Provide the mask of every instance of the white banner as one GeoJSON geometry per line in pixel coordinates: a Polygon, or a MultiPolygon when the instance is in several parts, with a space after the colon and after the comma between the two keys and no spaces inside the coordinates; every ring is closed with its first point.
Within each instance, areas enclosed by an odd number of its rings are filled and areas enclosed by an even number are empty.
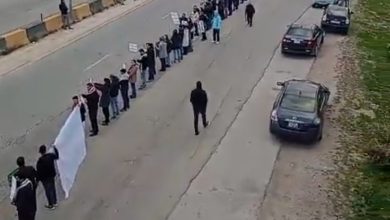
{"type": "Polygon", "coordinates": [[[57,161],[57,166],[59,173],[62,186],[65,193],[65,198],[68,198],[70,189],[71,189],[75,180],[79,166],[80,166],[86,155],[86,146],[84,128],[81,119],[80,111],[79,107],[75,107],[63,126],[60,131],[56,139],[54,144],[57,148],[59,152],[59,158],[57,161]]]}

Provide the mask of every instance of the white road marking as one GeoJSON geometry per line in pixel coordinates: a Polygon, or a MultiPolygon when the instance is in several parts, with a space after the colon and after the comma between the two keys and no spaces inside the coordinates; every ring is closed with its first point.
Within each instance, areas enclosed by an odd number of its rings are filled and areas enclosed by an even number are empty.
{"type": "Polygon", "coordinates": [[[103,61],[109,57],[110,57],[110,54],[107,54],[101,58],[89,66],[83,70],[83,72],[87,71],[91,69],[103,61]]]}

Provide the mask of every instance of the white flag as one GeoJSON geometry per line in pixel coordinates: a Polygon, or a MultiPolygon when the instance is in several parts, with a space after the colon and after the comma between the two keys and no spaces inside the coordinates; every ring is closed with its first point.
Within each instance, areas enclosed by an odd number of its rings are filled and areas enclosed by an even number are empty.
{"type": "Polygon", "coordinates": [[[14,198],[16,193],[17,183],[16,179],[13,175],[11,181],[11,187],[10,196],[11,202],[14,198]]]}
{"type": "Polygon", "coordinates": [[[84,128],[81,120],[80,109],[77,105],[70,115],[61,129],[56,139],[54,144],[59,152],[59,158],[57,161],[57,165],[61,181],[62,187],[65,193],[65,198],[68,198],[71,189],[75,180],[79,167],[84,159],[86,155],[86,146],[84,128]]]}

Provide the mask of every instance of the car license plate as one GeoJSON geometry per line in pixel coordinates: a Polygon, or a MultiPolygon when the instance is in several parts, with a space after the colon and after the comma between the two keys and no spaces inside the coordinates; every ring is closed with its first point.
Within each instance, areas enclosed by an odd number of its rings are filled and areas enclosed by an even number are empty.
{"type": "Polygon", "coordinates": [[[298,129],[298,123],[292,122],[288,122],[288,127],[296,129],[297,127],[298,129]]]}
{"type": "Polygon", "coordinates": [[[297,39],[293,39],[293,42],[296,44],[300,44],[301,42],[301,40],[297,39]]]}
{"type": "Polygon", "coordinates": [[[340,21],[331,21],[331,23],[336,24],[340,24],[340,21]]]}

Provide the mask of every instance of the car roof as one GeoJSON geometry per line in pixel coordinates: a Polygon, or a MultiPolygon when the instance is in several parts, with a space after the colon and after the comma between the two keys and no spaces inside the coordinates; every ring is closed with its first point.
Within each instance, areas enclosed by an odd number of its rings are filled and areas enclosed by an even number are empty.
{"type": "Polygon", "coordinates": [[[328,8],[328,10],[341,11],[348,11],[348,8],[344,6],[334,5],[329,5],[328,8]]]}
{"type": "Polygon", "coordinates": [[[314,30],[314,29],[316,25],[314,24],[309,24],[297,23],[293,23],[295,24],[291,24],[289,28],[289,29],[296,28],[303,29],[307,29],[314,30]]]}
{"type": "Polygon", "coordinates": [[[297,95],[307,97],[314,98],[317,96],[317,92],[319,88],[321,85],[317,83],[307,80],[288,80],[290,81],[286,81],[286,88],[284,93],[286,94],[297,95]]]}

